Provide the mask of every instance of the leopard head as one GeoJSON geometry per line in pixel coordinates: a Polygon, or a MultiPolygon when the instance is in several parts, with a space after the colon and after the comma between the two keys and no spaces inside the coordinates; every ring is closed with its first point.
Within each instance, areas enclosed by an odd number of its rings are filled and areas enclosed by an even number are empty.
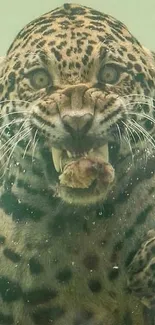
{"type": "MultiPolygon", "coordinates": [[[[9,164],[17,154],[26,154],[33,151],[34,157],[40,157],[40,153],[45,149],[48,155],[42,153],[42,159],[50,165],[49,172],[43,170],[42,177],[46,178],[48,188],[52,188],[53,194],[69,204],[82,205],[91,205],[105,200],[117,177],[117,161],[116,157],[111,161],[109,150],[118,147],[121,154],[124,138],[127,142],[128,152],[131,146],[145,138],[145,149],[150,144],[154,130],[153,114],[154,80],[154,59],[152,54],[142,46],[130,33],[124,24],[110,16],[80,5],[66,4],[33,21],[21,30],[10,47],[2,64],[0,91],[1,107],[2,143],[2,147],[7,151],[5,143],[12,148],[13,138],[17,141],[9,156],[9,164]]],[[[8,155],[4,153],[4,157],[8,159],[8,155]]]]}

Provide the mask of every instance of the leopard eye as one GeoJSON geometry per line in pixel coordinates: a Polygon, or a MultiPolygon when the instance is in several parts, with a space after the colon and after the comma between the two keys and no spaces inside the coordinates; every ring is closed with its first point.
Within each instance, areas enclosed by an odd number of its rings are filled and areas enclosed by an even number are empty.
{"type": "Polygon", "coordinates": [[[99,78],[99,82],[102,82],[110,84],[115,84],[118,80],[120,76],[120,71],[119,71],[117,66],[111,65],[107,65],[103,67],[100,71],[99,78]]]}
{"type": "Polygon", "coordinates": [[[28,77],[30,81],[31,84],[34,88],[40,90],[38,89],[46,88],[48,86],[52,84],[50,76],[46,70],[42,69],[38,69],[31,71],[28,75],[28,77]]]}

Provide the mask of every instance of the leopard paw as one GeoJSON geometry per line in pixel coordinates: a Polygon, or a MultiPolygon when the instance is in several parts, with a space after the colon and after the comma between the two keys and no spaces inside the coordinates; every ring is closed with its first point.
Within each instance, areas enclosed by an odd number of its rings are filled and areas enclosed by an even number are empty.
{"type": "Polygon", "coordinates": [[[147,307],[151,308],[155,307],[155,230],[150,230],[147,235],[146,239],[142,244],[140,248],[136,254],[128,267],[128,285],[132,292],[138,296],[139,296],[142,301],[147,307]]]}

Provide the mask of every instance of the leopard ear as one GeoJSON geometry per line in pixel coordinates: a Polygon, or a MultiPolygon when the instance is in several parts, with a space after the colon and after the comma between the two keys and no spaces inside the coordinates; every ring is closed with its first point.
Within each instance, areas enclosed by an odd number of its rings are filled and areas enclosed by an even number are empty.
{"type": "Polygon", "coordinates": [[[150,51],[151,59],[151,68],[152,76],[155,82],[155,52],[154,51],[150,51]]]}
{"type": "Polygon", "coordinates": [[[154,66],[155,64],[155,52],[154,51],[150,51],[151,54],[154,62],[154,66]]]}
{"type": "Polygon", "coordinates": [[[0,79],[2,77],[3,73],[3,69],[5,61],[6,58],[1,56],[0,57],[0,79]]]}
{"type": "Polygon", "coordinates": [[[143,49],[148,58],[150,64],[150,68],[152,71],[152,75],[155,79],[155,52],[152,51],[144,47],[143,48],[143,49]]]}
{"type": "MultiPolygon", "coordinates": [[[[151,80],[152,78],[155,85],[155,52],[148,49],[144,47],[143,46],[144,53],[146,57],[148,66],[149,66],[149,72],[151,76],[151,80]]],[[[155,98],[155,89],[154,87],[153,94],[153,98],[155,98]]]]}

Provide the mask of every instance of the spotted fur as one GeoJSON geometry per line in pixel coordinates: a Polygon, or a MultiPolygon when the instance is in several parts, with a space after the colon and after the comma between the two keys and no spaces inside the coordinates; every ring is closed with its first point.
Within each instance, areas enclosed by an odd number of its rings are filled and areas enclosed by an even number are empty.
{"type": "Polygon", "coordinates": [[[144,48],[122,23],[110,16],[80,5],[66,4],[33,21],[21,30],[10,47],[5,58],[1,63],[0,99],[1,105],[0,130],[1,134],[0,183],[0,298],[0,325],[7,325],[103,325],[155,325],[154,317],[155,293],[155,212],[154,197],[155,193],[154,158],[154,95],[155,71],[154,54],[144,48]],[[115,182],[111,188],[106,191],[104,199],[102,193],[90,194],[85,190],[77,198],[74,190],[61,190],[58,176],[52,160],[51,147],[84,155],[85,151],[99,147],[109,142],[110,161],[115,170],[115,182]]]}

